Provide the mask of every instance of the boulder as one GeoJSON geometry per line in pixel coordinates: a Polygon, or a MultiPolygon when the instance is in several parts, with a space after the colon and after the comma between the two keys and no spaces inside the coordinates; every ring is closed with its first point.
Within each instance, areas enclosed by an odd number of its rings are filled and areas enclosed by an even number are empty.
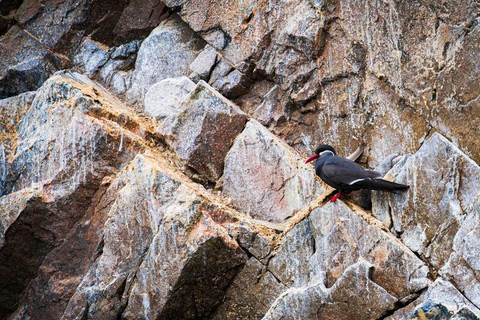
{"type": "Polygon", "coordinates": [[[187,77],[183,76],[183,77],[165,79],[153,85],[148,90],[144,102],[145,113],[149,116],[158,120],[163,120],[169,116],[178,114],[181,108],[182,103],[187,97],[190,92],[194,90],[197,85],[187,77]]]}
{"type": "Polygon", "coordinates": [[[110,57],[109,49],[104,46],[87,38],[83,41],[78,50],[74,59],[75,65],[82,69],[87,75],[91,77],[96,73],[103,67],[110,57]]]}
{"type": "Polygon", "coordinates": [[[203,80],[208,81],[208,80],[213,69],[218,60],[218,54],[214,48],[210,45],[206,45],[204,49],[200,52],[194,61],[189,66],[193,73],[194,74],[190,76],[194,78],[199,78],[198,80],[202,79],[203,80]]]}
{"type": "Polygon", "coordinates": [[[420,295],[414,302],[396,311],[390,316],[384,319],[392,320],[409,319],[424,319],[478,319],[480,316],[480,310],[467,299],[449,282],[439,278],[429,286],[427,290],[420,295]]]}
{"type": "Polygon", "coordinates": [[[412,250],[428,260],[432,267],[438,270],[445,264],[452,251],[453,241],[467,210],[472,204],[480,189],[480,167],[449,141],[438,133],[434,133],[415,154],[396,164],[387,175],[396,182],[411,185],[408,193],[395,194],[379,193],[373,198],[374,208],[374,215],[380,218],[387,226],[391,226],[391,230],[399,235],[403,242],[412,250]]]}
{"type": "Polygon", "coordinates": [[[188,66],[194,61],[198,54],[205,47],[205,42],[194,34],[192,30],[182,21],[175,15],[163,22],[156,28],[151,33],[142,43],[138,52],[134,69],[131,75],[131,84],[125,94],[125,97],[130,104],[141,110],[146,91],[154,84],[164,79],[178,77],[192,73],[188,66]]]}
{"type": "Polygon", "coordinates": [[[18,137],[15,133],[16,128],[22,118],[31,106],[36,92],[27,92],[20,95],[0,100],[0,118],[5,119],[0,124],[0,196],[1,196],[7,193],[6,186],[8,177],[11,177],[10,159],[13,155],[15,147],[19,142],[18,137]]]}
{"type": "Polygon", "coordinates": [[[428,267],[395,237],[381,230],[377,223],[368,224],[364,218],[368,215],[357,207],[354,212],[344,204],[338,201],[315,209],[311,212],[310,216],[297,225],[286,235],[278,252],[270,261],[268,269],[279,279],[290,287],[303,287],[312,283],[321,282],[328,288],[332,287],[350,266],[362,259],[371,265],[371,270],[368,274],[370,279],[385,290],[399,301],[410,299],[412,295],[429,285],[428,272],[428,267]]]}
{"type": "Polygon", "coordinates": [[[480,304],[480,284],[476,278],[480,269],[480,265],[477,258],[479,254],[478,249],[478,243],[480,240],[480,230],[479,226],[480,218],[480,204],[478,194],[475,201],[470,207],[465,214],[465,218],[462,222],[460,227],[453,240],[453,250],[446,263],[438,273],[455,285],[465,296],[470,301],[476,305],[480,304]]]}
{"type": "Polygon", "coordinates": [[[37,90],[55,71],[65,67],[68,65],[67,61],[62,57],[54,53],[37,41],[34,37],[17,26],[13,26],[0,40],[0,54],[2,58],[0,62],[0,99],[14,96],[27,91],[37,90]]]}
{"type": "Polygon", "coordinates": [[[252,120],[247,123],[243,132],[239,135],[225,158],[224,180],[222,194],[232,199],[232,203],[242,211],[257,219],[274,222],[282,222],[308,204],[323,192],[323,186],[316,180],[314,170],[309,166],[304,164],[304,160],[291,148],[256,121],[252,120]]]}
{"type": "Polygon", "coordinates": [[[333,319],[376,319],[382,316],[388,310],[393,309],[394,305],[397,300],[384,289],[371,280],[369,276],[372,266],[365,261],[359,261],[346,269],[344,273],[332,287],[328,288],[320,281],[304,287],[292,288],[284,292],[273,304],[267,313],[263,318],[265,320],[299,318],[304,319],[335,318],[333,319]],[[365,297],[365,292],[368,292],[368,298],[365,297]]]}
{"type": "Polygon", "coordinates": [[[186,165],[202,175],[209,181],[214,182],[222,176],[223,172],[225,156],[232,145],[234,140],[242,131],[247,120],[247,116],[232,103],[221,95],[217,91],[201,80],[184,99],[176,112],[169,116],[159,128],[159,132],[166,135],[166,140],[178,157],[184,161],[186,165]]]}

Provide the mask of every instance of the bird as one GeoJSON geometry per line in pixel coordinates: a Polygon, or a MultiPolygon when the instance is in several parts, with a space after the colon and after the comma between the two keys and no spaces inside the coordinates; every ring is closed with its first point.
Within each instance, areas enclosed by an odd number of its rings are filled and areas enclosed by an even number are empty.
{"type": "Polygon", "coordinates": [[[329,201],[334,202],[340,197],[342,193],[348,193],[352,191],[356,191],[361,189],[378,190],[397,193],[408,190],[410,186],[384,180],[381,173],[371,170],[365,168],[351,160],[338,156],[332,146],[328,145],[321,145],[315,149],[315,153],[304,162],[307,163],[316,159],[315,164],[315,170],[317,175],[328,185],[336,189],[336,193],[329,201]]]}

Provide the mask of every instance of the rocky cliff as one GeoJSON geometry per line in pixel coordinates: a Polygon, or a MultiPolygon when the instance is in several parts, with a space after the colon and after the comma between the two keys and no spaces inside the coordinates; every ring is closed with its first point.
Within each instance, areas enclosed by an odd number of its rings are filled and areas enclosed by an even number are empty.
{"type": "Polygon", "coordinates": [[[77,0],[0,0],[0,319],[476,319],[480,316],[480,62],[480,4],[474,0],[434,1],[355,0],[245,1],[122,0],[118,1],[77,0]],[[412,186],[407,193],[358,192],[332,203],[328,201],[333,190],[316,177],[312,166],[303,162],[319,143],[331,144],[346,157],[363,142],[367,143],[360,162],[385,174],[387,179],[412,186]]]}

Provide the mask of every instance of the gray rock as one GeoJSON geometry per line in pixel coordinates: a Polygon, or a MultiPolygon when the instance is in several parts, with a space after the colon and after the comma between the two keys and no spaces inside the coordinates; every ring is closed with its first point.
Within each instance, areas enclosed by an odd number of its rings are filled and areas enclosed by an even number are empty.
{"type": "Polygon", "coordinates": [[[439,272],[444,278],[450,280],[458,289],[462,291],[469,300],[476,305],[480,305],[480,284],[477,279],[480,269],[478,244],[480,240],[480,230],[479,226],[480,220],[480,202],[478,194],[475,201],[470,210],[466,211],[466,216],[461,225],[453,241],[453,251],[446,263],[439,272]]]}
{"type": "Polygon", "coordinates": [[[0,292],[0,300],[8,303],[0,308],[0,315],[18,319],[31,317],[66,319],[96,318],[149,316],[170,318],[180,314],[188,318],[195,313],[208,315],[217,307],[230,284],[241,269],[247,257],[226,229],[212,219],[228,222],[229,208],[211,203],[206,192],[202,187],[190,182],[152,147],[147,155],[139,155],[131,162],[132,155],[145,149],[144,141],[152,126],[151,122],[137,116],[88,78],[77,74],[56,74],[38,91],[33,104],[18,126],[19,145],[13,163],[14,172],[21,172],[15,186],[20,191],[1,197],[0,247],[0,274],[8,289],[0,292]]]}
{"type": "Polygon", "coordinates": [[[200,52],[196,58],[190,65],[190,69],[194,72],[194,76],[206,81],[208,81],[213,68],[218,59],[216,50],[210,45],[206,45],[203,51],[200,52]]]}
{"type": "Polygon", "coordinates": [[[263,319],[265,320],[284,319],[321,319],[325,318],[338,319],[376,319],[389,310],[394,308],[394,305],[397,300],[384,289],[370,279],[372,265],[365,261],[360,261],[355,264],[347,268],[342,276],[331,288],[327,288],[322,282],[317,282],[305,287],[293,288],[287,290],[275,301],[263,319]]]}
{"type": "Polygon", "coordinates": [[[111,89],[115,94],[120,95],[124,94],[131,85],[131,77],[135,62],[137,52],[140,45],[140,41],[136,40],[130,42],[122,45],[117,48],[108,48],[101,44],[93,41],[87,38],[83,42],[76,54],[75,59],[75,65],[82,70],[88,75],[111,89]]]}
{"type": "MultiPolygon", "coordinates": [[[[272,125],[283,119],[285,121],[285,115],[283,107],[278,103],[281,95],[281,91],[279,86],[269,81],[264,80],[259,82],[254,83],[250,89],[249,93],[236,100],[236,102],[244,111],[252,116],[263,125],[272,130],[272,125]]],[[[304,134],[301,138],[305,138],[304,134]]]]}
{"type": "Polygon", "coordinates": [[[105,143],[108,138],[102,124],[85,113],[94,113],[101,109],[102,103],[96,102],[97,96],[103,94],[106,99],[115,100],[105,90],[83,75],[75,74],[64,74],[60,73],[49,79],[37,92],[32,105],[15,130],[19,141],[11,161],[11,170],[16,173],[16,178],[11,185],[7,186],[8,190],[19,190],[30,186],[33,182],[42,184],[57,181],[57,186],[61,186],[60,180],[65,183],[67,188],[75,189],[80,185],[92,179],[91,175],[104,175],[126,159],[122,156],[130,157],[123,152],[123,140],[120,136],[105,143]],[[55,97],[58,108],[51,109],[52,102],[51,97],[55,97]],[[115,159],[108,155],[112,151],[121,157],[115,159]]]}
{"type": "Polygon", "coordinates": [[[391,295],[400,300],[407,298],[416,292],[428,286],[428,267],[419,259],[396,238],[380,230],[378,226],[368,224],[362,217],[367,215],[357,207],[355,212],[342,203],[338,201],[313,210],[309,217],[294,227],[291,232],[286,235],[278,252],[270,261],[269,270],[285,284],[294,287],[304,286],[310,283],[322,282],[328,289],[338,281],[347,268],[363,259],[372,264],[373,270],[370,279],[383,288],[391,295]]]}
{"type": "Polygon", "coordinates": [[[466,211],[472,204],[473,200],[480,190],[480,167],[449,141],[436,132],[416,153],[405,161],[398,163],[387,176],[394,178],[396,182],[410,185],[409,193],[395,194],[380,193],[373,197],[374,208],[374,215],[378,216],[375,212],[391,212],[392,228],[394,232],[401,233],[402,240],[409,248],[425,257],[434,267],[439,268],[444,265],[453,249],[453,239],[459,228],[466,211]]]}
{"type": "Polygon", "coordinates": [[[250,79],[237,69],[233,69],[228,75],[218,79],[212,83],[213,88],[214,87],[226,97],[232,99],[236,98],[248,92],[249,88],[253,81],[250,79]]]}
{"type": "Polygon", "coordinates": [[[110,57],[110,53],[109,53],[107,48],[87,38],[82,43],[74,59],[74,64],[83,69],[87,75],[92,76],[101,69],[105,64],[110,57]]]}
{"type": "MultiPolygon", "coordinates": [[[[405,307],[398,310],[385,319],[392,320],[397,320],[409,319],[419,313],[417,309],[422,308],[430,310],[430,307],[436,304],[443,306],[440,310],[446,309],[453,314],[459,313],[459,317],[464,311],[460,310],[467,308],[472,313],[478,317],[480,314],[480,310],[464,297],[451,283],[440,278],[439,278],[429,286],[427,290],[420,295],[416,300],[405,307]],[[423,308],[426,306],[431,306],[427,308],[423,308]]],[[[425,317],[423,319],[435,319],[433,318],[425,317]]],[[[446,319],[450,319],[450,313],[446,319]]],[[[458,317],[454,319],[463,319],[458,317]]],[[[417,319],[422,319],[421,316],[417,319]]]]}
{"type": "Polygon", "coordinates": [[[130,104],[135,105],[140,108],[147,90],[154,84],[164,79],[177,77],[190,74],[189,66],[195,59],[201,49],[203,49],[205,42],[200,38],[195,36],[191,29],[182,21],[178,17],[174,16],[170,19],[163,22],[143,41],[138,53],[134,69],[132,75],[131,86],[126,93],[126,98],[130,104]]]}
{"type": "MultiPolygon", "coordinates": [[[[5,10],[0,19],[0,54],[3,58],[0,62],[0,99],[27,91],[38,89],[55,71],[71,67],[71,58],[77,56],[80,45],[84,39],[88,39],[111,46],[117,45],[128,42],[134,39],[143,39],[162,20],[169,15],[163,15],[165,7],[159,0],[133,0],[120,2],[113,0],[103,1],[71,0],[59,2],[52,0],[47,0],[40,2],[33,0],[3,2],[1,6],[5,10]]],[[[94,48],[89,49],[82,46],[81,50],[94,50],[93,61],[88,61],[84,52],[83,64],[89,66],[89,71],[104,59],[102,51],[94,48]]]]}
{"type": "Polygon", "coordinates": [[[212,318],[217,320],[226,319],[261,319],[266,313],[269,307],[275,300],[286,288],[283,284],[278,281],[270,272],[266,270],[265,266],[256,259],[252,257],[246,263],[244,267],[232,283],[225,296],[225,300],[221,305],[212,318]]]}
{"type": "Polygon", "coordinates": [[[226,38],[224,32],[218,29],[217,30],[213,30],[207,31],[202,34],[203,39],[208,42],[211,46],[220,51],[224,49],[227,44],[226,38]]]}
{"type": "Polygon", "coordinates": [[[316,250],[314,234],[309,219],[305,219],[294,227],[288,234],[286,234],[278,251],[270,261],[268,268],[282,283],[289,287],[299,287],[304,286],[315,280],[315,276],[323,275],[321,270],[316,271],[315,268],[310,268],[309,262],[316,250]]]}
{"type": "Polygon", "coordinates": [[[232,1],[166,0],[169,11],[160,0],[0,0],[0,98],[39,88],[37,92],[0,100],[0,319],[207,319],[390,319],[427,318],[478,319],[480,301],[480,232],[479,143],[479,60],[480,28],[477,1],[333,1],[311,0],[232,1]],[[318,144],[330,143],[344,156],[356,149],[360,140],[368,143],[360,162],[388,173],[386,178],[412,185],[406,194],[373,193],[374,215],[357,207],[350,196],[331,204],[311,166],[302,163],[318,144]],[[162,80],[185,76],[210,82],[196,85],[186,79],[176,88],[158,85],[162,80]],[[83,75],[60,73],[47,80],[55,70],[72,66],[108,87],[108,91],[83,75]],[[157,29],[141,44],[141,40],[157,25],[157,29]],[[235,106],[256,119],[251,120],[235,106]]]}
{"type": "Polygon", "coordinates": [[[111,317],[124,306],[123,316],[128,318],[141,316],[151,318],[189,318],[196,314],[209,314],[220,301],[226,289],[246,260],[246,256],[227,232],[213,221],[208,213],[212,208],[186,186],[166,174],[153,159],[139,155],[132,162],[113,182],[111,188],[120,187],[115,195],[105,223],[103,254],[96,263],[96,279],[94,288],[88,288],[88,300],[92,302],[88,312],[90,317],[111,317]],[[116,294],[124,281],[131,292],[126,306],[126,296],[116,294]]]}
{"type": "Polygon", "coordinates": [[[50,51],[29,34],[17,26],[13,26],[2,38],[0,42],[0,56],[2,56],[0,63],[0,99],[2,99],[28,91],[35,90],[41,86],[45,80],[57,70],[67,65],[66,61],[59,56],[50,51]]]}
{"type": "Polygon", "coordinates": [[[118,59],[126,59],[133,55],[137,53],[141,43],[139,40],[134,40],[126,44],[121,45],[111,54],[111,58],[115,60],[118,59]]]}
{"type": "Polygon", "coordinates": [[[160,120],[172,115],[177,115],[180,111],[183,101],[196,86],[188,77],[183,76],[183,77],[165,79],[157,83],[150,87],[145,96],[144,105],[145,113],[151,117],[160,120]]]}
{"type": "Polygon", "coordinates": [[[293,215],[323,192],[322,186],[316,181],[314,171],[311,167],[304,164],[304,160],[293,150],[256,121],[250,120],[245,128],[235,141],[225,160],[223,195],[232,199],[233,203],[243,212],[250,214],[254,218],[268,221],[281,222],[293,215]]]}
{"type": "Polygon", "coordinates": [[[244,127],[247,116],[232,103],[203,81],[200,81],[183,102],[179,112],[167,118],[160,128],[161,132],[167,135],[167,142],[174,150],[179,158],[183,160],[189,166],[201,174],[208,180],[213,182],[220,178],[223,172],[225,157],[234,140],[244,127]]]}
{"type": "Polygon", "coordinates": [[[18,217],[25,209],[27,205],[28,201],[37,196],[38,197],[40,193],[38,188],[29,188],[0,197],[0,205],[3,209],[0,215],[0,249],[4,246],[5,242],[5,236],[6,232],[18,217]]]}
{"type": "Polygon", "coordinates": [[[5,119],[0,122],[0,196],[1,196],[7,193],[7,180],[14,180],[15,178],[14,172],[11,171],[11,158],[14,154],[16,145],[19,144],[18,137],[15,133],[15,129],[22,118],[31,106],[36,93],[34,92],[27,92],[20,95],[0,100],[0,119],[5,119]]]}

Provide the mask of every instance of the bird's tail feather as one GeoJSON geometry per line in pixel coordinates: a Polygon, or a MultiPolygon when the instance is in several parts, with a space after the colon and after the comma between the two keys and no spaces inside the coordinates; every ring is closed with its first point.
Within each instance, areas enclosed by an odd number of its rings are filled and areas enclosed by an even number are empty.
{"type": "Polygon", "coordinates": [[[376,190],[391,192],[394,192],[405,191],[409,189],[409,186],[381,179],[368,179],[364,180],[354,184],[354,185],[365,189],[376,190]]]}

